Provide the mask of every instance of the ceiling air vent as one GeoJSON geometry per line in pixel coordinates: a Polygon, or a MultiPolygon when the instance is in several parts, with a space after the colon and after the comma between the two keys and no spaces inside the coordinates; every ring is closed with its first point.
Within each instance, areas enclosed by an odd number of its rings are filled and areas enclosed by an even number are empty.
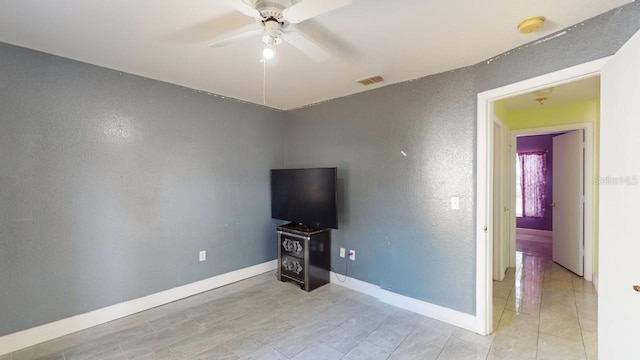
{"type": "Polygon", "coordinates": [[[371,77],[356,81],[365,86],[380,82],[381,82],[384,80],[381,76],[378,75],[371,77]]]}

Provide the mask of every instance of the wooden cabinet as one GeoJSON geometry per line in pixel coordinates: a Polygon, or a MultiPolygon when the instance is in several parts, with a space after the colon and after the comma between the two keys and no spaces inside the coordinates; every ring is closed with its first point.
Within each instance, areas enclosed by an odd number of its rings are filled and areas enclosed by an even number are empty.
{"type": "Polygon", "coordinates": [[[303,290],[307,291],[311,291],[329,282],[330,270],[331,229],[323,228],[315,228],[292,223],[277,227],[278,237],[278,279],[281,281],[292,281],[298,283],[303,290]]]}

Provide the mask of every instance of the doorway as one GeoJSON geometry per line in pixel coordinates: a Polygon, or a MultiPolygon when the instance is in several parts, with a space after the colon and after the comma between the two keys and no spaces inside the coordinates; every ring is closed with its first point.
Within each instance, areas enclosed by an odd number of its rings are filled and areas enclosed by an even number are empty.
{"type": "MultiPolygon", "coordinates": [[[[554,252],[553,257],[556,262],[569,269],[580,276],[584,276],[587,281],[598,281],[593,278],[594,261],[595,223],[596,212],[595,201],[597,195],[594,190],[593,182],[586,179],[593,179],[596,172],[595,145],[596,141],[594,127],[595,123],[577,123],[551,127],[515,130],[513,132],[513,142],[516,143],[516,139],[521,136],[542,135],[552,133],[565,135],[554,137],[554,141],[573,134],[580,138],[584,148],[579,150],[583,160],[570,162],[576,167],[570,169],[577,178],[569,186],[573,200],[567,199],[568,191],[552,191],[551,207],[547,209],[553,219],[555,213],[564,215],[561,217],[556,216],[552,223],[557,222],[558,231],[555,238],[564,242],[556,241],[553,246],[554,252]],[[566,214],[566,203],[571,203],[575,209],[569,218],[566,214]],[[573,239],[573,246],[565,241],[568,237],[573,239]],[[574,248],[571,253],[573,257],[564,253],[574,248]],[[573,222],[569,227],[567,218],[573,222]],[[581,244],[580,248],[576,248],[577,243],[581,244]]],[[[516,240],[515,232],[510,240],[510,259],[515,260],[516,240]]],[[[511,202],[512,209],[516,209],[515,188],[511,193],[514,197],[511,202]]],[[[511,220],[513,228],[518,229],[514,210],[511,220]]],[[[567,149],[562,152],[555,152],[556,155],[566,155],[567,149]]],[[[559,180],[565,178],[567,174],[560,174],[559,180]]],[[[562,165],[561,169],[567,171],[566,165],[562,165]]],[[[567,155],[575,158],[579,155],[573,154],[567,155]]],[[[511,268],[515,265],[511,260],[510,262],[511,268]]],[[[599,107],[596,102],[593,107],[599,107]]],[[[515,159],[516,148],[513,155],[515,159]]],[[[558,177],[554,182],[558,183],[558,177]]],[[[539,233],[535,235],[545,235],[539,233]]],[[[564,160],[566,164],[568,160],[564,160]]]]}
{"type": "MultiPolygon", "coordinates": [[[[549,286],[549,276],[558,277],[565,282],[570,280],[568,269],[582,278],[586,263],[582,261],[587,258],[587,273],[591,274],[593,254],[591,248],[584,250],[584,223],[585,207],[593,215],[593,189],[589,188],[591,196],[584,197],[585,179],[593,175],[584,175],[586,168],[593,169],[593,148],[595,141],[593,130],[597,125],[599,81],[590,96],[597,98],[563,104],[555,104],[549,107],[537,107],[507,114],[503,109],[501,113],[505,123],[517,128],[512,133],[510,152],[512,166],[507,170],[513,173],[507,176],[513,179],[512,189],[504,203],[497,203],[499,208],[507,207],[511,209],[509,221],[516,230],[509,244],[510,266],[503,277],[505,281],[494,276],[494,286],[495,296],[491,298],[494,315],[494,330],[498,327],[501,311],[505,309],[499,302],[506,302],[506,310],[541,314],[548,318],[550,313],[547,308],[540,311],[542,297],[549,299],[556,296],[548,291],[542,291],[541,286],[549,286]],[[538,116],[553,117],[559,123],[563,117],[566,122],[587,121],[591,122],[568,124],[539,128],[518,128],[534,123],[532,119],[538,116]],[[514,123],[513,117],[523,117],[523,125],[514,123]],[[515,186],[519,178],[527,184],[521,188],[515,186]],[[517,177],[515,169],[521,164],[521,173],[517,177]],[[521,196],[516,196],[518,188],[521,196]],[[586,142],[586,136],[592,141],[586,142]],[[526,283],[528,290],[523,290],[526,283]]],[[[582,311],[579,316],[582,322],[591,321],[597,312],[582,311]]],[[[579,332],[578,317],[574,309],[573,313],[574,332],[579,332]]],[[[494,235],[504,233],[504,229],[495,229],[494,235]]],[[[592,231],[587,238],[590,243],[594,237],[592,231]]],[[[563,283],[570,289],[572,284],[563,283]]],[[[494,248],[494,254],[501,253],[494,248]]],[[[555,331],[547,327],[547,332],[555,331]]],[[[562,315],[558,311],[553,315],[562,315]]],[[[595,330],[589,326],[588,331],[595,330]]]]}
{"type": "MultiPolygon", "coordinates": [[[[494,239],[494,232],[503,229],[494,229],[486,224],[493,224],[494,209],[501,204],[494,204],[494,177],[501,176],[495,174],[493,150],[494,144],[494,106],[497,101],[543,89],[554,87],[599,75],[599,71],[607,60],[605,58],[507,86],[478,94],[478,158],[477,209],[478,219],[477,242],[477,306],[478,333],[489,334],[493,329],[492,307],[494,263],[495,250],[493,242],[486,239],[494,239]]],[[[566,131],[584,129],[586,142],[585,151],[585,166],[585,179],[593,179],[593,168],[594,131],[592,123],[578,123],[565,125],[551,126],[547,123],[536,128],[535,132],[542,133],[566,131]]],[[[585,228],[590,230],[585,232],[585,254],[592,254],[593,228],[593,211],[585,211],[585,228]]],[[[501,245],[509,244],[509,266],[515,266],[515,236],[515,216],[512,216],[513,222],[509,227],[509,234],[501,245]]],[[[594,209],[593,185],[591,181],[585,181],[585,205],[587,209],[594,209]]],[[[591,280],[592,262],[585,262],[585,280],[591,280]]],[[[533,130],[523,128],[512,131],[512,141],[515,137],[533,130]]],[[[512,159],[515,159],[514,140],[507,148],[512,159]]],[[[509,199],[510,209],[515,209],[515,198],[509,199]]],[[[515,193],[515,182],[512,182],[514,189],[510,192],[515,193]]],[[[592,256],[588,256],[590,261],[592,256]]]]}

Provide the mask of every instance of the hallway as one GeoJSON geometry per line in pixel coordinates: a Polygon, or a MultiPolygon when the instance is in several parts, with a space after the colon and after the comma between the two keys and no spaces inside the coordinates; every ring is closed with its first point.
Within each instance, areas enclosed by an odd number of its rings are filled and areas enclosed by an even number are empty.
{"type": "Polygon", "coordinates": [[[521,360],[528,359],[597,359],[597,294],[591,282],[586,281],[553,262],[551,258],[551,243],[544,237],[522,237],[517,238],[516,268],[508,268],[504,282],[494,281],[493,313],[495,333],[488,359],[516,358],[521,360]]]}

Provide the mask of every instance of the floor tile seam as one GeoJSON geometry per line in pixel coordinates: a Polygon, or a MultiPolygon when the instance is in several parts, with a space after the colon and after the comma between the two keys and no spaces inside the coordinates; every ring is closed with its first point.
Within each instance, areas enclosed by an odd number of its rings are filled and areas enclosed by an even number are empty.
{"type": "Polygon", "coordinates": [[[538,327],[538,331],[536,335],[536,343],[535,354],[535,358],[538,359],[538,355],[540,342],[540,337],[539,324],[538,327]]]}
{"type": "Polygon", "coordinates": [[[412,332],[410,333],[402,339],[402,340],[396,347],[393,352],[390,353],[389,357],[395,353],[405,342],[408,339],[412,332]]]}
{"type": "Polygon", "coordinates": [[[387,351],[376,344],[370,341],[365,338],[359,345],[363,343],[363,342],[367,342],[377,348],[384,352],[389,354],[388,358],[391,354],[397,350],[399,346],[406,337],[406,335],[401,342],[397,345],[394,348],[394,349],[388,352],[387,351]]]}
{"type": "Polygon", "coordinates": [[[154,333],[158,333],[160,331],[154,327],[149,321],[145,321],[146,324],[150,326],[154,333]]]}
{"type": "MultiPolygon", "coordinates": [[[[546,335],[550,335],[556,337],[565,341],[572,342],[577,342],[577,341],[569,339],[569,338],[562,336],[553,333],[548,331],[541,331],[539,332],[546,335]]],[[[582,341],[582,329],[580,326],[580,324],[579,323],[577,329],[575,328],[573,328],[573,330],[577,330],[580,331],[580,341],[582,341]]],[[[566,327],[563,329],[572,329],[571,327],[566,327]]]]}
{"type": "MultiPolygon", "coordinates": [[[[452,339],[453,338],[452,334],[451,334],[445,343],[440,349],[437,356],[436,355],[436,360],[441,356],[444,350],[449,343],[452,339]]],[[[430,343],[430,345],[436,346],[435,345],[430,343]]]]}
{"type": "MultiPolygon", "coordinates": [[[[578,315],[578,321],[581,329],[584,330],[592,332],[594,331],[584,328],[582,322],[583,324],[583,319],[585,319],[585,321],[588,321],[588,319],[586,319],[582,316],[578,315]]],[[[597,318],[593,320],[597,323],[597,318]]]]}
{"type": "MultiPolygon", "coordinates": [[[[380,324],[379,324],[372,330],[368,330],[361,326],[356,324],[355,327],[356,327],[365,333],[367,334],[365,335],[364,335],[362,340],[359,342],[365,341],[367,337],[371,335],[374,332],[380,327],[380,324]]],[[[336,328],[337,330],[337,327],[336,328]]]]}
{"type": "MultiPolygon", "coordinates": [[[[495,345],[493,341],[492,340],[491,346],[490,346],[485,359],[488,359],[490,354],[492,353],[492,349],[493,349],[495,345]]],[[[509,339],[512,339],[512,337],[509,337],[509,339]]]]}
{"type": "MultiPolygon", "coordinates": [[[[403,335],[397,332],[392,329],[389,330],[391,331],[398,335],[402,337],[402,339],[394,348],[389,354],[391,354],[397,350],[400,346],[401,343],[405,341],[405,339],[407,339],[411,333],[407,334],[408,335],[403,335]]],[[[378,328],[379,328],[382,326],[380,325],[378,328]]],[[[377,346],[378,345],[374,344],[375,345],[377,346]]]]}
{"type": "Polygon", "coordinates": [[[568,338],[564,337],[554,334],[547,332],[542,331],[540,334],[544,334],[546,336],[552,337],[559,340],[569,343],[577,344],[581,343],[584,349],[584,343],[582,339],[582,330],[580,336],[581,340],[580,341],[572,340],[568,338]]]}
{"type": "MultiPolygon", "coordinates": [[[[451,339],[453,339],[458,338],[454,336],[455,330],[454,328],[454,330],[449,333],[450,332],[445,332],[438,330],[434,331],[437,333],[444,336],[447,336],[447,342],[451,339]]],[[[431,342],[428,343],[433,346],[439,346],[431,342]]],[[[440,320],[436,320],[434,321],[438,321],[440,320]]]]}
{"type": "MultiPolygon", "coordinates": [[[[581,327],[580,323],[579,308],[577,303],[577,299],[575,295],[575,292],[572,292],[573,298],[573,303],[575,310],[576,317],[578,318],[578,322],[580,329],[581,327]]],[[[572,285],[573,287],[573,282],[572,285]]]]}
{"type": "MultiPolygon", "coordinates": [[[[585,357],[585,359],[588,359],[587,351],[587,347],[584,340],[584,332],[582,326],[582,322],[580,321],[580,317],[577,307],[576,310],[578,317],[578,323],[580,331],[580,338],[582,345],[585,357]]],[[[577,301],[576,303],[576,308],[577,306],[577,301]]]]}
{"type": "MultiPolygon", "coordinates": [[[[293,358],[304,351],[310,347],[306,347],[300,351],[290,357],[289,357],[285,355],[277,349],[271,346],[271,344],[268,344],[264,346],[273,351],[281,356],[286,359],[291,359],[293,358]]],[[[253,359],[253,357],[250,358],[253,359]]]]}
{"type": "MultiPolygon", "coordinates": [[[[216,344],[218,345],[213,345],[209,347],[208,347],[201,351],[191,356],[185,358],[185,357],[182,358],[187,360],[195,358],[200,355],[218,346],[220,346],[223,344],[216,344]]],[[[178,358],[171,347],[172,346],[167,345],[166,346],[169,350],[169,351],[174,358],[178,358]]],[[[229,350],[233,353],[233,352],[231,349],[227,348],[229,350]]]]}
{"type": "MultiPolygon", "coordinates": [[[[332,345],[328,343],[323,340],[320,340],[320,343],[330,347],[331,348],[337,351],[342,354],[342,357],[346,356],[347,353],[353,349],[353,348],[350,350],[346,352],[344,352],[338,349],[332,345]]],[[[362,340],[358,345],[363,341],[365,341],[366,340],[362,340]]]]}
{"type": "Polygon", "coordinates": [[[504,313],[506,309],[507,308],[503,308],[502,312],[499,319],[498,320],[498,324],[494,324],[493,326],[494,328],[494,332],[495,334],[498,330],[498,327],[501,322],[503,315],[504,317],[504,313]]]}
{"type": "MultiPolygon", "coordinates": [[[[538,326],[537,324],[538,330],[536,336],[536,342],[535,357],[537,360],[538,356],[540,341],[540,331],[541,321],[543,300],[541,295],[540,310],[538,313],[538,326]]],[[[543,266],[542,269],[542,278],[544,279],[547,270],[543,266]]],[[[544,281],[543,279],[543,283],[544,285],[544,281]]]]}
{"type": "Polygon", "coordinates": [[[274,348],[270,347],[272,346],[267,345],[268,348],[274,351],[279,355],[280,355],[284,358],[290,359],[288,357],[283,354],[278,350],[274,348]]]}
{"type": "Polygon", "coordinates": [[[121,353],[125,358],[125,359],[129,360],[128,356],[126,354],[120,345],[118,345],[118,347],[121,353]]]}
{"type": "MultiPolygon", "coordinates": [[[[163,343],[164,347],[166,347],[174,357],[177,357],[173,350],[172,345],[174,345],[182,341],[184,341],[193,337],[200,335],[199,333],[196,333],[191,336],[179,339],[174,342],[170,344],[163,343]]],[[[211,349],[216,346],[221,345],[219,344],[215,345],[212,345],[203,350],[204,351],[199,352],[193,356],[192,356],[188,358],[192,358],[198,355],[211,349]]]]}

